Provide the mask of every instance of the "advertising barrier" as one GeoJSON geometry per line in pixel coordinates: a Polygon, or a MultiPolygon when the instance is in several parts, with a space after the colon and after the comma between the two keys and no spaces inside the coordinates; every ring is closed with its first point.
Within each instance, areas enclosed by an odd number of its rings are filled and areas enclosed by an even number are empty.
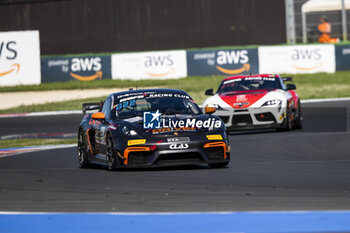
{"type": "Polygon", "coordinates": [[[98,79],[111,79],[111,56],[77,56],[73,57],[55,57],[43,58],[41,59],[42,77],[42,83],[53,82],[60,82],[73,80],[86,81],[90,81],[98,79]]]}
{"type": "Polygon", "coordinates": [[[165,79],[182,78],[187,76],[187,72],[186,51],[182,50],[180,51],[171,51],[149,52],[132,53],[122,54],[116,54],[112,55],[112,75],[113,79],[131,79],[135,80],[144,79],[165,79]]]}
{"type": "Polygon", "coordinates": [[[335,73],[335,52],[334,45],[304,45],[299,46],[269,46],[259,47],[259,73],[288,73],[292,74],[305,73],[315,73],[320,72],[335,73]]]}
{"type": "Polygon", "coordinates": [[[187,65],[188,75],[215,75],[219,74],[224,75],[252,74],[259,73],[258,49],[254,48],[252,49],[235,49],[225,50],[227,49],[219,50],[209,50],[187,51],[187,65]]]}
{"type": "Polygon", "coordinates": [[[0,86],[28,85],[39,84],[41,80],[40,73],[40,52],[39,31],[18,31],[16,32],[0,32],[0,86]]]}
{"type": "Polygon", "coordinates": [[[336,70],[339,71],[346,70],[350,70],[350,45],[340,45],[342,46],[337,46],[335,47],[336,65],[336,70]]]}

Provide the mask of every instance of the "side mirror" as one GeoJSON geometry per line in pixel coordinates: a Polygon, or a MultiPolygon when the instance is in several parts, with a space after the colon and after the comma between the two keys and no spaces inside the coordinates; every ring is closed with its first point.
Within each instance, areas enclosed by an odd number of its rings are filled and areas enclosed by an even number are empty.
{"type": "Polygon", "coordinates": [[[211,114],[215,112],[216,112],[216,108],[208,106],[205,106],[205,113],[207,114],[211,114]]]}
{"type": "Polygon", "coordinates": [[[215,95],[213,93],[213,89],[209,89],[205,91],[205,95],[215,95]]]}
{"type": "Polygon", "coordinates": [[[97,120],[105,120],[105,114],[101,112],[96,112],[98,113],[94,113],[91,117],[92,119],[97,120]]]}
{"type": "Polygon", "coordinates": [[[292,81],[293,81],[293,78],[291,77],[284,77],[282,78],[283,82],[292,81]]]}
{"type": "Polygon", "coordinates": [[[287,84],[287,90],[295,90],[296,89],[296,85],[292,84],[287,84]]]}

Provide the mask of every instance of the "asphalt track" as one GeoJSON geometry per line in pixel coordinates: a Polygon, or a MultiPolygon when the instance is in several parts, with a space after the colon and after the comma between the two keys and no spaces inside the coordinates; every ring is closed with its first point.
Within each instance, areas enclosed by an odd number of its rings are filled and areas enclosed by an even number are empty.
{"type": "MultiPolygon", "coordinates": [[[[36,152],[0,158],[0,211],[74,212],[147,212],[228,211],[293,210],[350,210],[350,143],[349,116],[350,102],[343,102],[315,103],[303,104],[304,114],[304,129],[286,132],[263,131],[234,133],[230,135],[232,152],[229,168],[219,169],[210,169],[205,166],[193,166],[152,169],[130,170],[111,172],[102,167],[79,169],[75,148],[36,152]]],[[[68,116],[22,117],[0,119],[0,135],[35,132],[75,132],[82,115],[70,115],[68,116]]]]}

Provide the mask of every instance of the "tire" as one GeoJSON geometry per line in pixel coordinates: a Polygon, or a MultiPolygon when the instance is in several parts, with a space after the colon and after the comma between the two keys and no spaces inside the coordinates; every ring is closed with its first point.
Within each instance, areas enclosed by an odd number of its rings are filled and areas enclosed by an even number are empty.
{"type": "Polygon", "coordinates": [[[209,167],[212,168],[222,168],[226,167],[229,163],[229,161],[225,162],[218,163],[210,164],[209,163],[209,167]]]}
{"type": "Polygon", "coordinates": [[[112,137],[109,135],[107,140],[106,142],[107,150],[107,154],[106,159],[108,170],[112,171],[116,170],[120,168],[120,164],[119,159],[116,154],[116,151],[115,151],[112,137]]]}
{"type": "Polygon", "coordinates": [[[78,148],[77,153],[78,151],[78,156],[79,164],[81,168],[86,168],[90,166],[90,164],[88,160],[87,143],[86,138],[82,129],[80,129],[78,135],[78,148]]]}
{"type": "Polygon", "coordinates": [[[290,110],[287,106],[286,115],[286,116],[282,124],[281,128],[276,129],[279,131],[287,131],[292,130],[293,126],[292,122],[290,118],[290,110]]]}
{"type": "Polygon", "coordinates": [[[302,129],[302,113],[300,104],[300,100],[298,103],[298,107],[296,119],[295,124],[293,128],[296,129],[302,129]]]}

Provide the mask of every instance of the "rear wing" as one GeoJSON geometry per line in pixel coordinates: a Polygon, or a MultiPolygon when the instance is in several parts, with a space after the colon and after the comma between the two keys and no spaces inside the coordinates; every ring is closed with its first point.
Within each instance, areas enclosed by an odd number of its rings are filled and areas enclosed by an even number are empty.
{"type": "Polygon", "coordinates": [[[83,103],[82,106],[82,110],[84,115],[85,115],[87,111],[97,110],[98,108],[98,110],[101,109],[101,108],[103,104],[102,100],[101,102],[93,103],[83,103]]]}
{"type": "Polygon", "coordinates": [[[293,81],[293,78],[291,77],[282,77],[283,82],[292,81],[293,81]]]}

